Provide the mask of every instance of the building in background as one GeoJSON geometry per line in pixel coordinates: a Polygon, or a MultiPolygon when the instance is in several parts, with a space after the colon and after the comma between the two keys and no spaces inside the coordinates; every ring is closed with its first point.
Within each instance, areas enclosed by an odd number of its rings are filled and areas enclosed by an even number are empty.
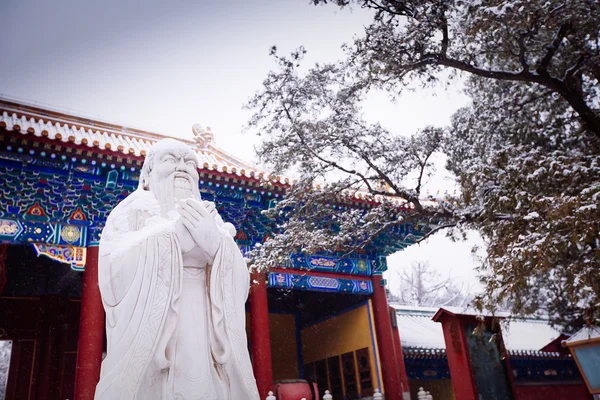
{"type": "Polygon", "coordinates": [[[506,371],[505,378],[510,394],[494,397],[483,396],[486,399],[502,399],[511,397],[515,400],[561,400],[592,399],[568,350],[561,346],[561,341],[569,337],[550,327],[548,319],[516,319],[510,321],[500,319],[498,324],[484,328],[479,334],[483,340],[478,340],[473,331],[481,321],[472,311],[456,307],[433,308],[392,305],[395,310],[406,372],[412,398],[416,398],[419,387],[423,387],[432,394],[435,400],[444,400],[477,398],[478,393],[489,388],[478,387],[478,374],[482,372],[484,381],[489,382],[495,378],[484,375],[487,371],[497,377],[506,371]],[[498,372],[493,370],[493,360],[480,361],[491,352],[505,371],[498,372]],[[455,396],[455,384],[468,384],[468,393],[461,397],[455,396]],[[455,359],[465,355],[467,362],[463,365],[455,365],[454,374],[449,357],[455,359]],[[448,321],[450,329],[444,333],[444,315],[448,321]]]}
{"type": "MultiPolygon", "coordinates": [[[[335,400],[369,398],[380,388],[388,400],[415,398],[419,387],[424,387],[437,399],[475,400],[479,394],[492,393],[491,399],[590,399],[572,358],[559,345],[564,338],[544,321],[532,320],[513,321],[506,332],[486,318],[481,335],[471,335],[479,323],[474,314],[451,308],[388,307],[382,272],[386,270],[386,256],[413,243],[427,233],[427,227],[406,224],[384,233],[359,255],[340,259],[329,254],[292,254],[284,265],[273,265],[267,273],[253,273],[247,312],[247,330],[254,371],[262,399],[277,381],[300,379],[316,381],[321,392],[330,390],[335,400]]],[[[104,314],[97,284],[98,242],[107,214],[136,187],[144,156],[162,135],[0,98],[0,391],[9,399],[93,399],[104,347],[104,314]]],[[[270,175],[215,147],[213,132],[194,126],[195,140],[186,141],[198,153],[201,196],[216,203],[220,214],[237,228],[236,241],[243,253],[275,232],[278,223],[262,213],[284,196],[289,180],[270,175]]],[[[370,202],[357,196],[346,207],[369,208],[370,202]]]]}
{"type": "MultiPolygon", "coordinates": [[[[97,285],[98,241],[106,218],[111,209],[136,188],[144,156],[162,135],[0,98],[0,340],[12,347],[5,389],[7,399],[92,399],[99,373],[104,345],[104,315],[97,285]]],[[[406,377],[401,371],[402,351],[393,329],[381,274],[386,268],[385,256],[411,244],[403,239],[418,240],[428,229],[407,224],[385,234],[357,257],[340,259],[326,255],[292,254],[285,265],[275,265],[266,273],[254,273],[247,310],[249,346],[259,390],[263,399],[274,381],[304,378],[314,379],[322,390],[329,389],[336,399],[369,397],[380,388],[388,400],[401,399],[407,390],[406,377]]],[[[283,196],[289,183],[286,179],[264,173],[215,147],[213,133],[194,126],[195,140],[186,142],[198,153],[201,196],[205,199],[215,201],[224,220],[234,224],[238,232],[235,239],[243,253],[272,235],[278,222],[266,218],[262,212],[283,196]]],[[[357,196],[348,207],[369,208],[369,202],[357,196]]]]}

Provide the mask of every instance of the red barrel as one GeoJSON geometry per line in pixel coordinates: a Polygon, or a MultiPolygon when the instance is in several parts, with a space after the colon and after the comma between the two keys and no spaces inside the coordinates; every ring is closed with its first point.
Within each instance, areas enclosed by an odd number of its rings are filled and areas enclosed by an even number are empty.
{"type": "Polygon", "coordinates": [[[312,392],[308,381],[299,379],[293,380],[283,380],[275,381],[273,391],[277,399],[278,400],[298,400],[304,398],[307,400],[318,400],[319,394],[317,384],[313,382],[313,388],[312,392]],[[314,392],[315,396],[312,396],[314,392]]]}

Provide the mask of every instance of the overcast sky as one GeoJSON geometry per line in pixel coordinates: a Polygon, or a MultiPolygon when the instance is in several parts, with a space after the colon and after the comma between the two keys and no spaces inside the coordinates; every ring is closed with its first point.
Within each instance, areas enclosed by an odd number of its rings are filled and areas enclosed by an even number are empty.
{"type": "MultiPolygon", "coordinates": [[[[100,1],[70,0],[1,0],[0,5],[0,58],[0,94],[89,116],[177,137],[192,137],[191,127],[195,123],[211,127],[219,147],[245,160],[256,162],[253,148],[258,138],[242,130],[250,115],[242,106],[261,84],[274,63],[267,53],[271,45],[276,45],[282,54],[304,45],[308,51],[306,63],[332,61],[342,56],[340,46],[362,32],[371,19],[370,12],[356,7],[342,10],[332,6],[311,6],[309,0],[207,1],[104,0],[100,1]]],[[[451,114],[468,100],[455,88],[406,93],[393,105],[384,94],[372,96],[365,106],[366,117],[402,134],[409,134],[426,125],[447,126],[451,114]]],[[[441,235],[390,258],[390,269],[409,267],[413,261],[427,260],[445,275],[450,269],[456,278],[474,282],[473,263],[469,249],[480,239],[473,237],[468,243],[452,244],[441,235]]],[[[453,182],[444,174],[440,174],[426,187],[432,192],[452,190],[453,182]]],[[[388,275],[394,291],[394,273],[388,275]]]]}

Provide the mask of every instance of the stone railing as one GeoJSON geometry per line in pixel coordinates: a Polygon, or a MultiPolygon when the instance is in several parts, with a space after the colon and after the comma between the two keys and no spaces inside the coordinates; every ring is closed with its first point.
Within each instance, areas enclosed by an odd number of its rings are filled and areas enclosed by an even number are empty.
{"type": "Polygon", "coordinates": [[[429,391],[425,391],[422,386],[421,388],[420,386],[419,391],[417,394],[417,400],[433,400],[433,398],[429,391]]]}
{"type": "MultiPolygon", "coordinates": [[[[373,400],[383,400],[383,396],[380,391],[379,389],[375,389],[375,391],[373,395],[373,400]]],[[[330,394],[329,390],[326,390],[324,396],[321,398],[324,400],[333,400],[333,396],[330,394]]],[[[274,395],[272,391],[269,391],[268,395],[265,400],[277,400],[276,396],[274,395]]],[[[431,397],[424,399],[427,400],[431,400],[431,397]]],[[[306,400],[306,398],[303,398],[299,400],[306,400]]],[[[421,399],[420,396],[419,399],[421,399]]]]}

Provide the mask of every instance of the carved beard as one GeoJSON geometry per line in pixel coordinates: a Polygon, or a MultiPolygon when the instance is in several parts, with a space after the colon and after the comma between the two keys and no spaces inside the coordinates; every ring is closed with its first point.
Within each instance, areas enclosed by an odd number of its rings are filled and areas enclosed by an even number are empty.
{"type": "Polygon", "coordinates": [[[175,211],[175,207],[179,200],[190,198],[201,199],[197,182],[192,177],[185,173],[175,172],[163,180],[159,180],[150,173],[150,182],[149,189],[155,196],[161,208],[161,214],[166,217],[170,211],[175,211]]]}

